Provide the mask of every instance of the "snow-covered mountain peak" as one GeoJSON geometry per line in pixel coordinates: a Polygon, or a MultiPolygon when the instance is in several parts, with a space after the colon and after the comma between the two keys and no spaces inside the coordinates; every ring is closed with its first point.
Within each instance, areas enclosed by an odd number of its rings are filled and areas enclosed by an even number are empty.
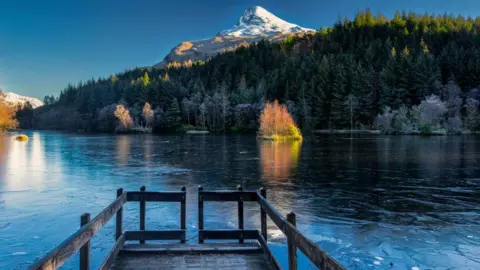
{"type": "Polygon", "coordinates": [[[36,98],[23,96],[11,92],[7,92],[0,90],[0,101],[6,102],[8,104],[14,106],[19,105],[23,105],[28,102],[33,107],[31,108],[36,108],[44,105],[42,101],[36,98]]]}
{"type": "Polygon", "coordinates": [[[255,6],[247,9],[234,26],[230,29],[220,32],[220,36],[231,36],[235,37],[250,36],[268,36],[280,33],[293,33],[313,31],[316,30],[301,27],[295,24],[284,21],[260,6],[255,6]]]}

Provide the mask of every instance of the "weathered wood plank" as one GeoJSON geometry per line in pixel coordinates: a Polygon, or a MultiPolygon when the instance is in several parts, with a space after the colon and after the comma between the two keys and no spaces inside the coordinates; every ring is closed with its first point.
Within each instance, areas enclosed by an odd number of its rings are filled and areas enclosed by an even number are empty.
{"type": "Polygon", "coordinates": [[[104,270],[108,270],[120,251],[123,247],[125,240],[125,236],[123,233],[117,240],[114,246],[102,264],[99,269],[104,270]]]}
{"type": "Polygon", "coordinates": [[[281,270],[281,267],[279,263],[275,257],[274,256],[272,251],[268,245],[267,241],[265,240],[261,234],[259,234],[258,239],[259,244],[260,244],[265,255],[273,267],[278,270],[281,270]]]}
{"type": "Polygon", "coordinates": [[[241,200],[246,201],[255,201],[257,200],[256,196],[256,192],[252,191],[201,191],[200,193],[201,197],[202,195],[203,201],[211,201],[226,202],[230,201],[233,202],[237,202],[241,200]]]}
{"type": "Polygon", "coordinates": [[[147,191],[143,192],[137,191],[133,191],[135,192],[126,192],[127,196],[127,201],[143,201],[141,200],[152,202],[181,202],[182,198],[183,195],[184,197],[184,192],[151,192],[147,191]]]}
{"type": "Polygon", "coordinates": [[[161,230],[157,231],[126,231],[125,234],[126,241],[139,240],[180,240],[185,237],[185,230],[161,230]]]}
{"type": "MultiPolygon", "coordinates": [[[[146,202],[144,198],[143,198],[140,200],[140,204],[139,209],[140,213],[139,218],[140,218],[139,223],[140,231],[144,231],[145,229],[145,224],[146,206],[146,202]]],[[[146,188],[147,187],[143,186],[140,188],[140,192],[144,193],[146,190],[146,188]]],[[[140,244],[144,244],[146,240],[142,239],[139,242],[140,244]]]]}
{"type": "MultiPolygon", "coordinates": [[[[289,270],[296,270],[297,268],[297,250],[295,244],[293,243],[293,239],[287,238],[288,252],[288,258],[289,270]]],[[[295,227],[296,225],[296,218],[295,213],[291,212],[287,214],[287,220],[291,225],[295,227]]]]}
{"type": "Polygon", "coordinates": [[[243,236],[243,239],[257,239],[259,234],[258,230],[200,230],[199,232],[199,236],[202,236],[202,239],[209,240],[230,240],[228,239],[234,240],[239,239],[243,236]]]}
{"type": "Polygon", "coordinates": [[[236,243],[215,243],[193,244],[146,244],[142,245],[138,244],[126,244],[121,251],[121,254],[128,253],[153,253],[161,255],[172,254],[207,254],[211,253],[222,254],[237,253],[241,254],[248,253],[256,253],[264,251],[256,240],[255,242],[247,242],[242,244],[236,243]]]}
{"type": "Polygon", "coordinates": [[[119,197],[92,220],[73,234],[58,246],[51,251],[44,257],[33,264],[29,269],[56,269],[60,267],[88,241],[110,220],[123,205],[126,201],[126,195],[124,193],[119,197]]]}
{"type": "Polygon", "coordinates": [[[324,251],[318,246],[312,242],[304,236],[293,226],[287,221],[281,215],[272,205],[265,200],[262,196],[258,195],[258,202],[272,220],[277,226],[287,237],[287,239],[291,239],[292,243],[304,253],[307,258],[309,258],[314,265],[323,270],[338,269],[346,269],[339,264],[336,260],[331,257],[324,251]]]}
{"type": "MultiPolygon", "coordinates": [[[[260,207],[261,212],[260,216],[261,220],[261,233],[266,242],[268,238],[267,229],[267,216],[265,210],[262,208],[264,207],[260,207]]],[[[266,191],[264,188],[260,188],[259,192],[261,197],[262,196],[265,200],[266,198],[266,191]]]]}
{"type": "MultiPolygon", "coordinates": [[[[115,239],[118,240],[121,234],[122,235],[123,233],[123,207],[119,209],[116,214],[116,235],[115,239]]],[[[117,191],[117,198],[121,196],[124,193],[122,188],[119,188],[117,191]]]]}
{"type": "MultiPolygon", "coordinates": [[[[200,231],[204,229],[204,200],[202,195],[203,191],[203,187],[200,185],[198,188],[198,229],[200,233],[200,231]]],[[[198,237],[198,241],[200,244],[204,242],[203,235],[202,235],[199,233],[198,237]]]]}
{"type": "MultiPolygon", "coordinates": [[[[238,226],[239,230],[243,230],[244,228],[244,208],[243,197],[241,196],[239,201],[238,202],[238,226]]],[[[239,238],[239,243],[243,243],[244,242],[244,238],[242,233],[239,238]]],[[[239,185],[237,188],[238,191],[241,192],[243,191],[243,188],[239,185]]]]}
{"type": "MultiPolygon", "coordinates": [[[[80,270],[88,270],[90,267],[90,252],[91,248],[90,241],[87,241],[80,249],[80,270]]],[[[81,227],[82,227],[90,222],[90,213],[86,213],[81,216],[80,228],[81,227]]]]}
{"type": "MultiPolygon", "coordinates": [[[[182,197],[180,213],[180,227],[182,230],[186,230],[186,190],[185,186],[182,186],[180,191],[184,193],[182,197]]],[[[181,243],[185,243],[186,242],[186,238],[184,233],[184,237],[181,239],[181,243]]]]}

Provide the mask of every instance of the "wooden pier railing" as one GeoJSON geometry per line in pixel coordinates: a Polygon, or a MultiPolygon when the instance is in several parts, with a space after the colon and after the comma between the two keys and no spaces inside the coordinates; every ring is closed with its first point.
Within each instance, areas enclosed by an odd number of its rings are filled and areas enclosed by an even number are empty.
{"type": "MultiPolygon", "coordinates": [[[[80,250],[80,269],[85,270],[90,268],[90,239],[116,214],[116,242],[110,252],[101,265],[99,269],[109,269],[126,241],[138,241],[143,245],[148,240],[179,240],[183,245],[186,241],[186,190],[183,186],[179,192],[156,192],[146,191],[146,187],[141,187],[140,191],[134,192],[126,192],[118,188],[116,200],[90,221],[90,214],[86,213],[81,216],[81,225],[80,229],[42,258],[35,262],[29,269],[58,269],[72,256],[80,250]],[[180,215],[180,229],[174,230],[161,230],[149,231],[145,230],[145,224],[146,202],[179,202],[181,206],[180,215]],[[123,231],[123,205],[127,202],[139,202],[140,207],[139,231],[123,231]]],[[[198,241],[201,245],[207,240],[237,240],[240,244],[247,240],[257,240],[272,266],[277,269],[281,269],[280,265],[267,244],[267,215],[286,236],[288,244],[288,263],[289,269],[297,269],[297,248],[301,250],[310,261],[320,269],[345,269],[340,264],[302,234],[296,228],[296,218],[293,212],[284,217],[266,200],[266,190],[262,188],[257,191],[245,191],[239,186],[236,191],[204,191],[202,186],[198,187],[198,241]],[[204,225],[204,202],[238,202],[238,230],[205,230],[204,225]],[[257,202],[260,207],[260,220],[261,226],[260,230],[245,230],[244,225],[244,202],[257,202]]]]}

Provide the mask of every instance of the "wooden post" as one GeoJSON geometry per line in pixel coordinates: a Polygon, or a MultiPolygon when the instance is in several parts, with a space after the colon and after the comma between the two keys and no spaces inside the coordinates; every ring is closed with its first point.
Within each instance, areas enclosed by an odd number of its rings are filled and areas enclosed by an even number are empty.
{"type": "MultiPolygon", "coordinates": [[[[88,270],[90,266],[90,241],[87,241],[80,249],[80,270],[88,270]]],[[[80,224],[82,228],[85,225],[90,222],[90,213],[86,213],[81,216],[81,222],[80,224]]]]}
{"type": "MultiPolygon", "coordinates": [[[[145,229],[145,215],[146,210],[145,208],[146,204],[145,200],[142,199],[140,202],[140,231],[144,231],[145,229]]],[[[145,185],[144,187],[143,185],[140,189],[141,192],[144,192],[146,189],[145,185]]],[[[145,244],[145,240],[140,240],[139,243],[141,244],[145,244]]]]}
{"type": "Polygon", "coordinates": [[[204,243],[203,235],[199,233],[201,232],[200,231],[204,229],[204,214],[203,212],[204,208],[204,204],[202,196],[200,194],[201,191],[203,191],[203,187],[200,185],[199,184],[198,191],[198,221],[199,237],[198,239],[200,244],[204,243]]]}
{"type": "Polygon", "coordinates": [[[181,189],[182,192],[184,192],[181,203],[181,209],[180,226],[182,230],[184,230],[183,236],[181,240],[181,243],[185,243],[186,241],[185,237],[186,231],[185,233],[186,227],[186,190],[185,186],[182,186],[181,189]]]}
{"type": "MultiPolygon", "coordinates": [[[[261,208],[261,233],[265,240],[266,242],[267,240],[267,215],[265,211],[264,211],[262,207],[261,208]]],[[[260,193],[262,197],[266,199],[266,189],[262,188],[260,188],[260,193]]]]}
{"type": "MultiPolygon", "coordinates": [[[[296,247],[293,242],[293,239],[290,239],[287,235],[288,249],[288,257],[289,269],[292,270],[296,270],[297,268],[297,252],[296,247]]],[[[287,214],[287,221],[295,227],[296,227],[296,217],[295,213],[291,212],[287,214]]]]}
{"type": "MultiPolygon", "coordinates": [[[[238,224],[239,230],[243,231],[240,233],[239,243],[244,243],[243,230],[244,230],[244,204],[243,199],[240,195],[240,199],[238,202],[238,224]]],[[[243,191],[243,189],[241,185],[238,185],[237,188],[238,191],[243,191]]]]}
{"type": "MultiPolygon", "coordinates": [[[[123,208],[124,207],[120,208],[116,214],[116,235],[115,239],[118,240],[123,232],[123,227],[122,229],[123,221],[123,208]]],[[[118,188],[120,189],[117,189],[117,198],[119,197],[123,194],[123,190],[122,188],[118,188]]]]}

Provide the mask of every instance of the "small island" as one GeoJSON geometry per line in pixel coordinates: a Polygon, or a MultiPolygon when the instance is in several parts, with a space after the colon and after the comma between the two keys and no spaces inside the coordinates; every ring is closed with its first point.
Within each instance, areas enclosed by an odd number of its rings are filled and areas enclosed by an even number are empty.
{"type": "Polygon", "coordinates": [[[288,111],[286,106],[279,104],[276,99],[273,103],[266,102],[265,106],[260,117],[260,126],[258,134],[259,138],[264,140],[281,141],[301,141],[303,138],[299,128],[296,125],[292,117],[288,111]]]}

